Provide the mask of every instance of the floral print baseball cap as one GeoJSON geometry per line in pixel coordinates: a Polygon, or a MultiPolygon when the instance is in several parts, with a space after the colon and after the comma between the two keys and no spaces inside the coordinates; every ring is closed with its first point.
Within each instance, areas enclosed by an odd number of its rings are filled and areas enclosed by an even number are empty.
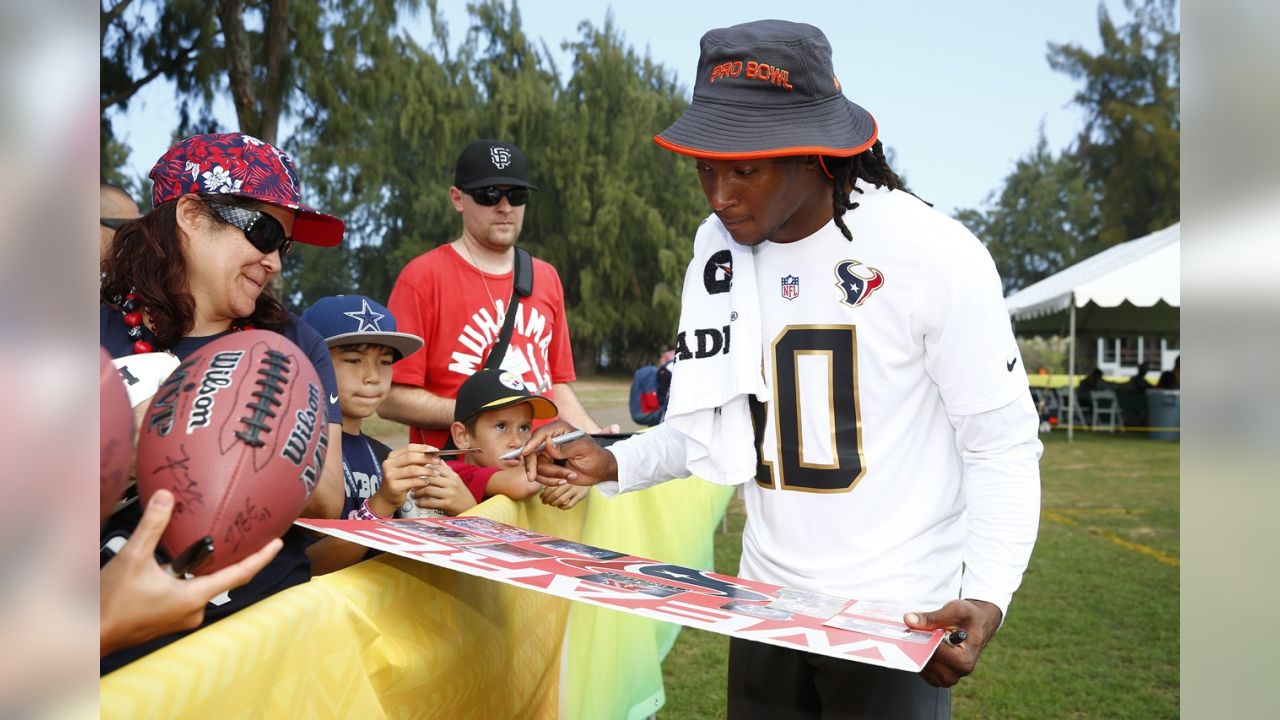
{"type": "Polygon", "coordinates": [[[333,246],[342,242],[345,226],[342,220],[301,203],[299,184],[293,162],[287,153],[263,141],[243,133],[220,133],[191,136],[172,147],[156,162],[149,175],[153,182],[152,200],[154,207],[189,193],[204,195],[225,193],[297,211],[292,236],[295,241],[320,246],[333,246]]]}

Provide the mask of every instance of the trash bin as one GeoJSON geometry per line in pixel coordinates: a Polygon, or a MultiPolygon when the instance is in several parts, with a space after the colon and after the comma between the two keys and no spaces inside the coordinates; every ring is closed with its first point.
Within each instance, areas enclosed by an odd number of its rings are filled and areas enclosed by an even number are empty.
{"type": "Polygon", "coordinates": [[[1149,427],[1162,429],[1150,431],[1149,438],[1164,441],[1178,441],[1180,436],[1180,390],[1169,390],[1151,389],[1146,392],[1148,405],[1149,427]]]}

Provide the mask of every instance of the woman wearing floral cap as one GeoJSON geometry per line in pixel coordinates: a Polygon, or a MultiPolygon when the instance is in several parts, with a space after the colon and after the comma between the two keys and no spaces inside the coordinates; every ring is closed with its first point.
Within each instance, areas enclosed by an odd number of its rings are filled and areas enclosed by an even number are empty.
{"type": "MultiPolygon", "coordinates": [[[[297,344],[315,365],[328,395],[329,441],[323,476],[302,513],[306,517],[337,517],[342,505],[341,421],[334,370],[325,342],[311,328],[292,315],[266,290],[295,242],[332,247],[343,240],[344,222],[302,204],[295,169],[287,153],[240,132],[192,136],[171,148],[152,168],[152,211],[120,227],[101,264],[100,343],[116,359],[135,353],[169,352],[181,360],[204,345],[226,334],[252,328],[278,332],[297,344]]],[[[282,549],[276,541],[236,566],[238,572],[221,577],[223,587],[207,582],[212,576],[186,581],[169,578],[140,545],[156,543],[156,517],[162,530],[173,500],[153,500],[145,515],[134,501],[108,519],[103,534],[102,595],[102,672],[108,672],[174,640],[199,625],[211,623],[261,599],[310,578],[305,538],[297,528],[284,535],[282,549]],[[139,546],[121,554],[121,541],[136,530],[139,546]],[[139,598],[139,587],[153,593],[139,598]]]]}

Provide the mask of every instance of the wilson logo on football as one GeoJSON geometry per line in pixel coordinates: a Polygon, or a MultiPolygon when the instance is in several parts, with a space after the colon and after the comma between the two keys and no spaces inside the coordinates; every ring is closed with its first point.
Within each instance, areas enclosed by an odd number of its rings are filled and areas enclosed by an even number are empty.
{"type": "Polygon", "coordinates": [[[190,434],[197,429],[208,427],[213,412],[216,392],[233,384],[234,372],[244,355],[244,351],[228,351],[215,354],[200,381],[196,397],[193,403],[186,427],[186,433],[190,434]]]}

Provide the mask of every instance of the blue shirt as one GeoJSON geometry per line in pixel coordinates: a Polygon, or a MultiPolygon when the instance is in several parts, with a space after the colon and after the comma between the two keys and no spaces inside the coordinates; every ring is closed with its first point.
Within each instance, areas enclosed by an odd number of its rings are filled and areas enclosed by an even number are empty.
{"type": "Polygon", "coordinates": [[[381,463],[390,454],[390,448],[365,434],[354,435],[342,432],[342,448],[345,489],[344,504],[340,518],[344,519],[365,501],[376,493],[382,482],[381,463]]]}

